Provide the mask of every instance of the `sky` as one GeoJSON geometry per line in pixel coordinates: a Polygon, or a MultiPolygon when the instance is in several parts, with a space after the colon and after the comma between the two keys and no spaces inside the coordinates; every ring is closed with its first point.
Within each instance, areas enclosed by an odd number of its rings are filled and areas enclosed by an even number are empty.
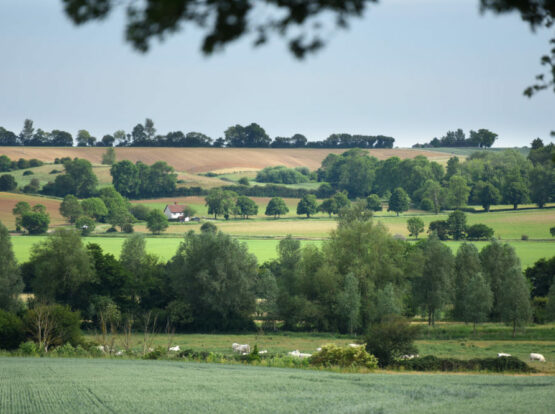
{"type": "Polygon", "coordinates": [[[479,14],[478,0],[383,0],[369,7],[363,18],[352,21],[349,30],[333,30],[326,48],[300,62],[290,54],[284,42],[277,37],[264,47],[252,48],[252,37],[239,41],[209,58],[200,53],[201,33],[191,26],[161,42],[155,41],[147,55],[136,52],[124,39],[124,18],[120,11],[104,21],[77,27],[64,15],[61,0],[1,0],[0,5],[0,125],[18,134],[26,118],[32,119],[36,128],[66,130],[74,135],[81,128],[100,138],[121,128],[129,133],[135,125],[151,117],[159,134],[177,130],[202,132],[216,139],[231,125],[257,123],[272,137],[302,133],[310,140],[321,140],[334,133],[394,136],[398,147],[406,147],[443,136],[447,130],[488,128],[500,135],[495,146],[508,147],[528,145],[536,136],[552,142],[549,132],[555,129],[555,94],[546,90],[529,100],[521,93],[542,70],[539,58],[549,50],[548,40],[554,33],[544,30],[535,33],[516,15],[479,14]]]}

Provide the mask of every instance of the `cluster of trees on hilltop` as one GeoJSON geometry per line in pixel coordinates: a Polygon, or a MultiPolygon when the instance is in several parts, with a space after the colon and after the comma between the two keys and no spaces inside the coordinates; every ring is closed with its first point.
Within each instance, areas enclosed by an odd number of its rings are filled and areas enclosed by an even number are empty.
{"type": "Polygon", "coordinates": [[[382,135],[374,136],[342,134],[333,134],[321,141],[310,141],[301,134],[296,134],[291,137],[276,137],[273,141],[262,127],[255,123],[245,126],[239,125],[231,126],[225,130],[224,136],[214,140],[210,137],[200,132],[192,132],[172,131],[164,135],[158,134],[153,121],[147,117],[144,123],[135,125],[130,133],[120,130],[105,135],[99,139],[83,129],[78,131],[74,139],[70,132],[58,130],[46,132],[39,128],[35,130],[32,120],[26,119],[22,130],[19,135],[0,126],[0,146],[73,146],[75,141],[76,146],[89,147],[99,146],[104,147],[118,146],[123,147],[246,147],[299,148],[393,148],[394,138],[382,135]]]}
{"type": "MultiPolygon", "coordinates": [[[[509,245],[493,241],[479,252],[472,244],[463,244],[455,255],[434,236],[415,244],[396,239],[381,225],[374,222],[361,204],[357,203],[342,212],[338,227],[321,247],[312,244],[301,249],[300,242],[289,237],[279,242],[278,258],[260,265],[244,244],[221,232],[210,222],[203,225],[200,233],[189,232],[173,257],[166,264],[146,251],[144,235],[135,234],[125,239],[119,259],[105,252],[96,244],[84,245],[77,230],[58,229],[32,248],[30,259],[18,267],[15,262],[7,230],[0,224],[1,261],[5,264],[0,270],[0,285],[7,287],[0,292],[0,308],[17,313],[22,306],[16,299],[22,291],[34,294],[36,303],[59,304],[80,312],[82,318],[98,326],[106,321],[120,327],[127,321],[143,327],[154,319],[178,331],[221,331],[254,329],[253,319],[264,319],[264,329],[277,329],[277,321],[283,321],[284,329],[354,333],[360,333],[393,315],[425,315],[432,326],[439,317],[474,323],[486,321],[504,321],[515,328],[526,323],[531,319],[530,291],[514,251],[509,245]]],[[[533,272],[533,284],[549,297],[544,304],[545,320],[552,320],[555,289],[552,280],[547,289],[538,269],[533,272]]]]}
{"type": "Polygon", "coordinates": [[[555,199],[555,165],[551,160],[555,151],[552,144],[545,146],[539,139],[527,158],[512,149],[501,152],[476,152],[462,162],[456,157],[449,158],[446,169],[441,165],[422,156],[404,160],[394,157],[381,161],[358,149],[352,149],[340,155],[332,154],[328,155],[317,172],[318,180],[324,182],[319,189],[318,194],[328,194],[338,191],[346,191],[350,198],[365,198],[372,194],[389,199],[394,191],[400,188],[407,193],[413,205],[426,210],[438,212],[444,208],[462,208],[468,204],[481,205],[487,210],[493,205],[501,203],[512,204],[516,209],[519,204],[530,202],[536,203],[540,207],[555,199]]]}
{"type": "Polygon", "coordinates": [[[486,129],[480,129],[476,131],[471,130],[467,139],[464,132],[461,128],[454,131],[449,131],[442,137],[438,139],[437,137],[433,138],[429,143],[413,145],[413,148],[462,147],[471,147],[488,148],[492,146],[498,136],[497,134],[486,129]]]}

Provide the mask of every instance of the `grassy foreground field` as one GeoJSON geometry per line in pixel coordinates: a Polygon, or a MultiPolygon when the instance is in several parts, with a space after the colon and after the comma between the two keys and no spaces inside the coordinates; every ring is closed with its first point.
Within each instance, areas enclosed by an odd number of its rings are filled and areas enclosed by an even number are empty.
{"type": "MultiPolygon", "coordinates": [[[[508,243],[514,247],[524,269],[534,264],[538,259],[555,255],[555,242],[512,241],[508,243]]],[[[147,237],[146,245],[149,252],[158,256],[165,261],[169,260],[175,253],[183,237],[147,237]]],[[[277,247],[280,240],[274,239],[240,239],[241,242],[245,242],[250,252],[256,256],[260,264],[268,260],[277,258],[277,247]]],[[[11,240],[17,260],[21,263],[29,259],[32,246],[46,238],[46,236],[13,236],[11,240]]],[[[104,251],[118,257],[120,253],[125,237],[108,237],[97,236],[83,238],[83,243],[98,243],[104,251]]],[[[321,245],[322,240],[301,240],[301,247],[311,244],[321,245]]],[[[462,242],[451,241],[446,243],[455,253],[462,242]]],[[[489,242],[472,242],[480,249],[489,242]]]]}
{"type": "Polygon", "coordinates": [[[325,372],[244,366],[154,361],[64,359],[2,358],[0,362],[0,413],[151,413],[155,412],[174,413],[293,413],[469,413],[552,413],[555,388],[555,377],[480,375],[424,375],[354,374],[348,375],[325,372]]]}

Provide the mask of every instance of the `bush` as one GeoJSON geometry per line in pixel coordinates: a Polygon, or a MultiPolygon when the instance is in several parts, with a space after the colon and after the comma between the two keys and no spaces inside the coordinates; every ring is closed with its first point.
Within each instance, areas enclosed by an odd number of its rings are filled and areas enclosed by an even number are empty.
{"type": "Polygon", "coordinates": [[[521,240],[526,241],[529,239],[528,235],[522,235],[521,238],[521,240]]]}
{"type": "Polygon", "coordinates": [[[48,228],[50,221],[48,214],[44,214],[39,212],[28,212],[22,215],[21,225],[31,234],[41,234],[46,232],[48,228]]]}
{"type": "Polygon", "coordinates": [[[241,185],[248,186],[250,185],[248,177],[243,177],[239,179],[238,183],[241,185]]]}
{"type": "Polygon", "coordinates": [[[467,235],[467,239],[472,240],[488,240],[492,238],[494,234],[494,230],[486,225],[484,224],[476,224],[469,226],[466,230],[467,235]]]}
{"type": "Polygon", "coordinates": [[[26,341],[28,342],[21,343],[19,346],[18,351],[19,349],[19,354],[26,356],[38,356],[39,354],[39,350],[37,346],[34,342],[30,341],[26,341]]]}
{"type": "Polygon", "coordinates": [[[295,169],[288,168],[284,166],[275,166],[273,167],[267,167],[257,173],[256,177],[256,181],[261,182],[267,183],[286,184],[294,184],[307,182],[310,180],[306,175],[295,169]]]}
{"type": "Polygon", "coordinates": [[[133,205],[130,209],[130,211],[137,220],[142,221],[146,221],[147,219],[148,214],[150,213],[151,209],[150,209],[144,205],[140,204],[136,204],[138,205],[133,205]]]}
{"type": "Polygon", "coordinates": [[[167,353],[166,349],[160,346],[157,347],[152,351],[148,353],[143,356],[143,359],[150,360],[156,360],[161,358],[167,354],[167,353]]]}
{"type": "Polygon", "coordinates": [[[391,367],[417,371],[445,371],[449,372],[460,371],[481,371],[504,372],[508,371],[513,372],[520,372],[529,373],[537,371],[526,364],[526,363],[515,357],[488,358],[480,359],[462,360],[451,358],[438,358],[434,356],[425,356],[425,357],[408,360],[397,361],[391,364],[391,367]]]}
{"type": "Polygon", "coordinates": [[[106,232],[107,233],[113,233],[118,231],[115,227],[111,227],[107,229],[106,232]]]}
{"type": "Polygon", "coordinates": [[[51,354],[62,357],[85,357],[90,356],[89,352],[80,345],[78,345],[75,347],[68,343],[63,345],[55,348],[51,354]]]}
{"type": "Polygon", "coordinates": [[[30,170],[25,170],[27,171],[24,171],[22,175],[24,176],[33,175],[34,175],[34,172],[30,170]]]}
{"type": "Polygon", "coordinates": [[[378,358],[378,366],[383,367],[390,365],[395,359],[407,354],[416,354],[417,350],[414,344],[414,341],[420,330],[418,326],[411,326],[407,320],[399,316],[390,316],[379,323],[371,326],[365,338],[366,346],[366,350],[371,354],[378,358]]]}
{"type": "Polygon", "coordinates": [[[0,309],[0,349],[4,349],[8,350],[15,349],[19,346],[24,339],[24,328],[23,323],[17,315],[0,309]]]}
{"type": "Polygon", "coordinates": [[[61,170],[53,169],[48,173],[51,174],[58,174],[62,172],[61,170]]]}
{"type": "Polygon", "coordinates": [[[41,161],[37,159],[30,159],[29,162],[29,166],[32,167],[38,167],[43,165],[44,163],[41,161]]]}
{"type": "Polygon", "coordinates": [[[368,353],[364,348],[364,346],[356,347],[340,347],[333,344],[323,345],[321,350],[315,354],[310,359],[310,365],[329,366],[352,367],[365,367],[371,369],[377,368],[378,362],[375,356],[368,353]]]}
{"type": "Polygon", "coordinates": [[[124,223],[122,227],[122,231],[129,234],[134,232],[134,228],[132,224],[130,223],[124,223]]]}

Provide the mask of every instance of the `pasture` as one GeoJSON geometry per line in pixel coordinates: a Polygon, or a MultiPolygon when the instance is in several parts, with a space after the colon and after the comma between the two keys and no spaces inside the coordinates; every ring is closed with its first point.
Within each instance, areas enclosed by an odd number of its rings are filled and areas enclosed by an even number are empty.
{"type": "Polygon", "coordinates": [[[364,374],[342,374],[320,371],[182,362],[98,359],[2,358],[0,376],[0,412],[33,414],[45,412],[68,413],[195,413],[199,412],[222,413],[238,412],[245,413],[289,413],[293,412],[314,413],[468,413],[552,413],[555,377],[545,376],[472,375],[364,374]]]}
{"type": "MultiPolygon", "coordinates": [[[[509,244],[514,247],[524,269],[534,264],[538,259],[555,255],[555,242],[510,241],[509,244]]],[[[147,251],[158,256],[163,261],[169,260],[175,253],[183,237],[147,237],[146,241],[147,251]]],[[[257,257],[259,264],[269,260],[277,258],[277,247],[280,239],[255,239],[239,238],[240,241],[246,243],[249,251],[257,257]]],[[[31,249],[34,244],[44,240],[46,236],[13,236],[11,240],[17,260],[21,263],[26,261],[30,258],[31,249]]],[[[83,237],[83,243],[98,243],[104,251],[118,257],[120,253],[125,237],[103,236],[83,237]]],[[[301,240],[301,246],[312,244],[321,245],[322,240],[301,240]]],[[[455,253],[462,242],[445,242],[455,253]]],[[[489,242],[472,242],[480,249],[489,242]]]]}

